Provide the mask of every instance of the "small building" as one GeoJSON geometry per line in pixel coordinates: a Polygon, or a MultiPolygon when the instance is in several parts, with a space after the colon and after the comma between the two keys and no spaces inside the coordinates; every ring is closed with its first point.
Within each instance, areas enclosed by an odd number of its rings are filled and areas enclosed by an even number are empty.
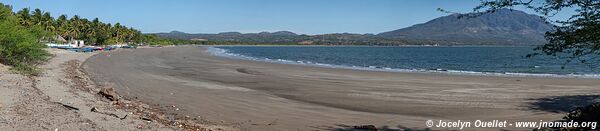
{"type": "Polygon", "coordinates": [[[81,47],[86,46],[84,41],[82,40],[70,40],[68,41],[59,35],[57,35],[51,38],[53,39],[50,41],[43,42],[44,44],[45,42],[47,46],[53,48],[77,48],[81,47]]]}
{"type": "Polygon", "coordinates": [[[73,47],[80,47],[85,46],[85,42],[82,40],[72,40],[67,43],[73,47]]]}
{"type": "Polygon", "coordinates": [[[49,43],[45,44],[49,47],[54,48],[77,48],[81,47],[86,46],[83,40],[72,40],[68,42],[63,44],[59,43],[49,43]]]}
{"type": "Polygon", "coordinates": [[[189,39],[192,41],[209,41],[207,39],[193,38],[194,39],[189,39]]]}
{"type": "Polygon", "coordinates": [[[128,46],[128,44],[115,44],[110,46],[120,48],[124,46],[128,46]]]}
{"type": "Polygon", "coordinates": [[[67,43],[68,41],[66,39],[59,35],[55,35],[52,39],[54,41],[60,43],[67,43]]]}

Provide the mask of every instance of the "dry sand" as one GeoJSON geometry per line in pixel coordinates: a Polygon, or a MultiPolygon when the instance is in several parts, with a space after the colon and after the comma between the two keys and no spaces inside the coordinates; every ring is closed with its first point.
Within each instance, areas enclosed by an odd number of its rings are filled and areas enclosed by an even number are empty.
{"type": "Polygon", "coordinates": [[[564,114],[561,110],[568,107],[561,107],[575,103],[584,104],[588,102],[578,97],[594,96],[600,94],[600,80],[594,79],[470,76],[417,73],[397,73],[326,68],[259,62],[215,57],[208,54],[204,48],[194,47],[185,48],[155,48],[131,50],[122,50],[92,56],[83,66],[96,82],[114,86],[119,93],[127,98],[155,104],[177,117],[187,116],[200,118],[201,121],[232,126],[245,130],[321,130],[345,128],[339,125],[360,125],[371,124],[380,127],[424,129],[426,120],[492,120],[496,119],[512,121],[548,121],[561,119],[564,114]]]}
{"type": "Polygon", "coordinates": [[[160,123],[158,119],[142,120],[141,112],[150,112],[145,104],[123,100],[119,102],[139,106],[126,108],[108,100],[97,94],[100,88],[92,83],[87,76],[80,71],[80,65],[88,58],[97,53],[79,53],[70,51],[54,49],[48,49],[49,52],[55,55],[50,61],[41,66],[43,73],[39,76],[28,77],[10,72],[7,66],[0,65],[0,130],[4,131],[9,130],[78,130],[168,130],[187,129],[178,127],[178,125],[165,125],[165,123],[160,123]],[[147,111],[140,111],[136,109],[142,109],[147,111]],[[93,107],[96,112],[91,112],[93,107]]]}

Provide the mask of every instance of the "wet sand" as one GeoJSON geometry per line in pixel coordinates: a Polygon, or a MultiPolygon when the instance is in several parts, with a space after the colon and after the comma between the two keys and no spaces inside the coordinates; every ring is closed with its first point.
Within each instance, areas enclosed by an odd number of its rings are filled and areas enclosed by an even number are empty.
{"type": "Polygon", "coordinates": [[[239,127],[243,130],[313,130],[337,128],[337,125],[361,125],[370,124],[395,128],[399,126],[419,129],[426,128],[425,120],[483,120],[536,121],[543,120],[548,121],[561,119],[564,114],[545,111],[532,105],[537,99],[560,96],[589,95],[599,95],[600,80],[592,79],[514,77],[468,76],[440,74],[379,72],[291,65],[232,59],[210,56],[203,47],[189,47],[157,48],[122,50],[96,55],[87,60],[84,67],[92,79],[99,83],[114,84],[117,91],[125,97],[159,105],[172,113],[200,118],[205,121],[217,122],[239,127]]]}

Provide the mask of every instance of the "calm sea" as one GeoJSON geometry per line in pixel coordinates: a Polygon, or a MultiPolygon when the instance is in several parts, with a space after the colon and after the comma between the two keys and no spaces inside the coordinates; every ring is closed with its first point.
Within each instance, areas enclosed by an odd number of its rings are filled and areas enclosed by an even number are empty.
{"type": "Polygon", "coordinates": [[[574,62],[566,65],[564,69],[560,68],[565,64],[565,60],[554,57],[546,56],[542,56],[531,58],[526,58],[523,56],[534,52],[532,47],[370,47],[348,46],[335,46],[331,47],[323,46],[218,46],[207,49],[213,54],[219,56],[262,61],[292,64],[298,64],[329,67],[336,68],[347,68],[363,70],[371,70],[401,72],[424,72],[478,75],[532,76],[559,77],[600,78],[600,61],[595,61],[584,64],[574,62]]]}

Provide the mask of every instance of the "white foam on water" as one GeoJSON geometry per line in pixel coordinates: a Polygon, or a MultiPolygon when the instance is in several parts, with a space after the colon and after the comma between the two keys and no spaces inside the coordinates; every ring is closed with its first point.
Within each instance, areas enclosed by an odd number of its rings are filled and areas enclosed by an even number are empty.
{"type": "MultiPolygon", "coordinates": [[[[453,74],[462,75],[487,76],[497,76],[520,77],[540,77],[563,78],[585,78],[600,79],[600,74],[548,74],[538,73],[540,74],[532,73],[520,73],[506,72],[502,73],[488,72],[466,71],[458,70],[434,69],[402,69],[385,67],[369,66],[350,66],[336,65],[306,61],[299,61],[280,59],[260,58],[242,55],[241,54],[231,53],[229,50],[215,47],[208,47],[207,50],[209,53],[215,56],[230,58],[239,59],[259,61],[268,62],[288,64],[302,65],[322,67],[335,68],[351,69],[358,70],[381,71],[392,72],[429,73],[453,74]]],[[[538,68],[542,66],[538,66],[534,68],[538,68]]]]}

